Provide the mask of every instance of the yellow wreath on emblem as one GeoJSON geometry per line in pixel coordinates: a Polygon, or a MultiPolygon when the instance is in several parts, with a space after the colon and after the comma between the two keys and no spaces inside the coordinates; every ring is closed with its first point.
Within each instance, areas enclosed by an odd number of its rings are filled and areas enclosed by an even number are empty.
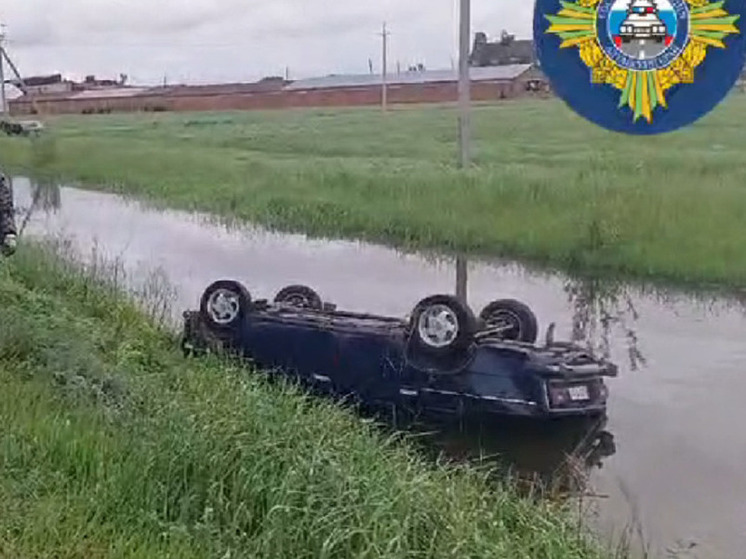
{"type": "Polygon", "coordinates": [[[596,26],[598,5],[602,0],[575,0],[575,2],[559,1],[563,9],[554,16],[544,16],[552,23],[547,32],[558,35],[563,40],[559,48],[577,47],[581,59],[590,70],[592,83],[609,84],[622,92],[619,107],[629,106],[634,114],[634,122],[643,117],[651,124],[653,112],[658,106],[667,107],[665,95],[667,90],[679,83],[689,84],[694,82],[694,70],[706,59],[708,47],[727,48],[723,41],[727,35],[740,33],[735,24],[740,15],[732,16],[723,9],[725,1],[711,2],[707,0],[684,0],[690,5],[690,36],[683,53],[666,68],[648,71],[628,70],[620,66],[604,53],[598,41],[596,26]]]}

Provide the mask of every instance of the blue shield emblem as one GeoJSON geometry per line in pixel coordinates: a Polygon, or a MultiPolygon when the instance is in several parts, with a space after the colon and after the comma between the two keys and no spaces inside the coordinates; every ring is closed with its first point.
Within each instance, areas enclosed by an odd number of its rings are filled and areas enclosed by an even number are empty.
{"type": "Polygon", "coordinates": [[[534,39],[540,66],[558,95],[576,112],[587,120],[612,131],[639,135],[669,132],[693,123],[714,109],[730,92],[741,74],[746,60],[746,38],[741,28],[746,3],[742,0],[537,0],[534,19],[534,39]]]}

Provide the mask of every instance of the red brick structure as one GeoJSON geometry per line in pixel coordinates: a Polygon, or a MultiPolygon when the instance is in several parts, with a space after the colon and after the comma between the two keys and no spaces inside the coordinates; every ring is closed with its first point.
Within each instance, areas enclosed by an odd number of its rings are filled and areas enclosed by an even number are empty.
{"type": "MultiPolygon", "coordinates": [[[[277,78],[269,78],[256,83],[144,88],[123,88],[54,95],[38,95],[33,98],[40,114],[82,114],[106,112],[165,111],[209,111],[275,109],[302,107],[332,107],[378,105],[382,102],[381,76],[365,75],[361,76],[333,76],[290,82],[277,78]]],[[[472,97],[474,101],[493,101],[529,95],[541,95],[548,90],[541,73],[528,64],[482,68],[472,68],[472,97]]],[[[414,72],[388,77],[388,99],[391,104],[452,102],[457,100],[457,83],[455,73],[448,71],[436,72],[414,72]]],[[[34,104],[27,95],[10,101],[11,113],[17,115],[32,114],[34,104]]]]}

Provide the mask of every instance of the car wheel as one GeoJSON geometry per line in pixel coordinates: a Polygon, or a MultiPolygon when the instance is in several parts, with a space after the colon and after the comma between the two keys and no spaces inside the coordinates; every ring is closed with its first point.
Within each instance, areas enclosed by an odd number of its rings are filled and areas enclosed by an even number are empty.
{"type": "Polygon", "coordinates": [[[230,280],[221,280],[210,285],[203,294],[200,305],[200,312],[203,319],[212,328],[220,330],[229,330],[235,328],[244,318],[251,304],[251,296],[248,290],[241,283],[230,280]]]}
{"type": "Polygon", "coordinates": [[[293,285],[282,289],[276,296],[273,303],[280,304],[286,304],[302,308],[317,310],[323,309],[323,302],[319,294],[309,287],[301,285],[293,285]]]}
{"type": "Polygon", "coordinates": [[[486,325],[487,329],[500,329],[500,336],[504,339],[533,344],[538,338],[538,321],[532,310],[526,305],[518,301],[509,299],[495,301],[486,306],[480,314],[480,318],[486,325]]]}
{"type": "Polygon", "coordinates": [[[455,297],[450,295],[437,295],[427,298],[418,303],[411,316],[410,323],[410,335],[421,349],[429,353],[437,355],[443,355],[464,350],[472,345],[477,328],[476,320],[470,308],[455,297]]]}

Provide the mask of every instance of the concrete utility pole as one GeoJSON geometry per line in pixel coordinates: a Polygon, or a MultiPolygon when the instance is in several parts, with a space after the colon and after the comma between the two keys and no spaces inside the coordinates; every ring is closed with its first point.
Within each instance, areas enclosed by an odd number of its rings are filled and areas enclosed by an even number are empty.
{"type": "MultiPolygon", "coordinates": [[[[3,98],[0,102],[7,111],[7,114],[10,114],[10,109],[7,104],[7,100],[5,97],[5,83],[4,68],[3,64],[6,63],[17,80],[16,83],[24,95],[28,95],[30,98],[34,112],[34,114],[40,114],[40,109],[33,96],[29,92],[28,88],[18,69],[8,54],[7,51],[0,40],[0,75],[0,82],[2,85],[0,89],[3,98]]],[[[2,35],[4,39],[4,33],[2,35]]]]}
{"type": "Polygon", "coordinates": [[[0,23],[0,111],[4,117],[7,113],[6,83],[4,70],[5,64],[5,25],[0,23]]]}
{"type": "MultiPolygon", "coordinates": [[[[467,169],[471,163],[470,141],[471,137],[470,106],[471,102],[470,81],[470,67],[469,60],[471,33],[471,11],[470,0],[460,0],[460,29],[459,52],[459,134],[460,164],[463,169],[467,169]]],[[[468,297],[468,262],[463,258],[458,258],[456,265],[456,297],[466,305],[468,297]]]]}
{"type": "Polygon", "coordinates": [[[471,30],[471,17],[470,0],[460,0],[460,30],[459,87],[459,129],[460,163],[463,168],[467,168],[471,162],[470,143],[471,137],[470,107],[471,103],[470,78],[470,66],[469,61],[471,30]]]}
{"type": "Polygon", "coordinates": [[[387,77],[387,69],[388,47],[388,37],[390,34],[387,30],[387,25],[384,21],[381,35],[382,37],[382,110],[386,113],[388,104],[387,77]]]}

